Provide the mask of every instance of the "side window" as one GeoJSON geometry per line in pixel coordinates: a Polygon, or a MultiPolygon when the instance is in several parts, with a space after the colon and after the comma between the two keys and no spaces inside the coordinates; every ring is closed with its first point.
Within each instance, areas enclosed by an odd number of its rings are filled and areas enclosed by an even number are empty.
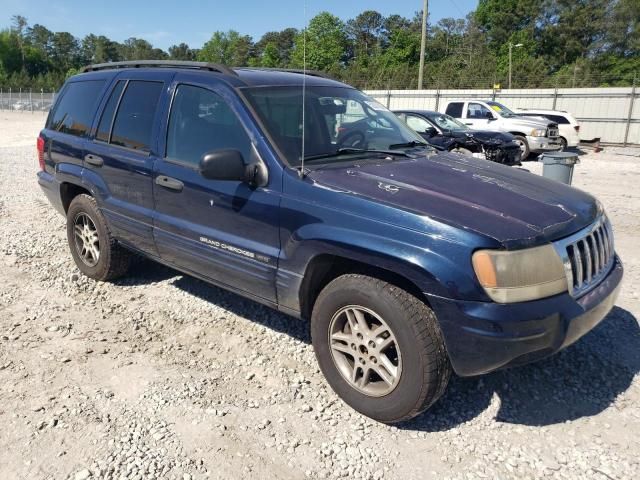
{"type": "Polygon", "coordinates": [[[92,81],[82,81],[69,83],[63,92],[62,95],[48,119],[47,128],[57,131],[81,137],[87,136],[89,132],[95,109],[98,103],[99,97],[105,82],[104,80],[96,80],[92,81]]]}
{"type": "Polygon", "coordinates": [[[433,126],[430,123],[424,119],[416,116],[411,115],[407,115],[406,122],[408,126],[417,132],[423,133],[429,128],[433,126]]]}
{"type": "Polygon", "coordinates": [[[149,151],[151,140],[153,124],[158,102],[163,86],[163,82],[147,81],[130,81],[123,95],[116,115],[110,143],[138,150],[149,151]]]}
{"type": "Polygon", "coordinates": [[[96,136],[97,139],[106,142],[108,142],[110,138],[110,131],[114,114],[124,87],[126,81],[118,81],[112,92],[106,105],[103,111],[96,136]]]}
{"type": "Polygon", "coordinates": [[[453,102],[448,104],[447,108],[445,113],[455,118],[462,118],[463,103],[459,102],[453,102]]]}
{"type": "Polygon", "coordinates": [[[205,153],[222,149],[234,149],[240,151],[247,162],[251,154],[251,141],[236,116],[222,97],[212,91],[198,87],[184,84],[178,86],[172,104],[167,134],[167,145],[166,158],[197,166],[205,153]]]}
{"type": "Polygon", "coordinates": [[[487,114],[491,114],[491,118],[493,118],[493,114],[487,108],[480,104],[476,103],[469,103],[468,107],[467,118],[481,119],[485,119],[489,118],[487,114]]]}

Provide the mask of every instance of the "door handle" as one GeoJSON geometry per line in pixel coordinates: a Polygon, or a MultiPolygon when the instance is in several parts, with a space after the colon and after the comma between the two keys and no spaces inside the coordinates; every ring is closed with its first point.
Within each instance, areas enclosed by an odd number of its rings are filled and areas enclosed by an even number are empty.
{"type": "Polygon", "coordinates": [[[91,154],[86,154],[84,158],[85,162],[89,164],[97,167],[101,167],[104,163],[103,159],[101,157],[91,154]]]}
{"type": "Polygon", "coordinates": [[[177,191],[182,191],[184,186],[183,182],[173,178],[164,175],[160,175],[156,177],[155,183],[156,184],[169,189],[177,191]]]}

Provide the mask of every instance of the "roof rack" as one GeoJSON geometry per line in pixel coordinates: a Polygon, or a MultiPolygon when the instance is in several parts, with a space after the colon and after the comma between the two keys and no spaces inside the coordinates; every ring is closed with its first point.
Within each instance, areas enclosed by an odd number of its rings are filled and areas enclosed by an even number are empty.
{"type": "Polygon", "coordinates": [[[315,70],[292,69],[288,68],[283,68],[261,67],[243,67],[240,69],[251,70],[265,71],[282,72],[305,74],[311,76],[319,77],[328,79],[335,80],[334,78],[327,74],[323,72],[315,70]]]}
{"type": "Polygon", "coordinates": [[[129,61],[113,62],[89,65],[82,68],[81,73],[103,70],[126,68],[179,68],[204,70],[221,73],[229,75],[237,76],[236,72],[227,66],[219,64],[203,62],[187,61],[159,60],[137,60],[135,61],[129,61]]]}

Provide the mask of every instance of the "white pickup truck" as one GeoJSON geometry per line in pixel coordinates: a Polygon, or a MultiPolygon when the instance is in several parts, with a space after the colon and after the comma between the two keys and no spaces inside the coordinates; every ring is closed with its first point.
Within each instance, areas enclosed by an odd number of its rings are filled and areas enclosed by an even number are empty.
{"type": "Polygon", "coordinates": [[[535,118],[526,118],[519,115],[500,103],[493,101],[469,100],[456,100],[448,102],[444,113],[460,120],[471,128],[481,130],[488,130],[508,132],[515,136],[515,141],[519,144],[522,151],[522,159],[526,159],[530,153],[542,153],[548,151],[556,151],[561,149],[557,123],[535,118]]]}

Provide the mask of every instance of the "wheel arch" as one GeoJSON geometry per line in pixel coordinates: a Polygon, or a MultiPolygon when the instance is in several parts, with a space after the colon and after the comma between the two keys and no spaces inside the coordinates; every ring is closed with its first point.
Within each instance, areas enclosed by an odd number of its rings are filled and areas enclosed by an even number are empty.
{"type": "Polygon", "coordinates": [[[74,198],[81,194],[86,194],[90,196],[94,196],[86,187],[66,181],[60,184],[60,195],[63,207],[65,214],[67,213],[70,205],[74,198]]]}
{"type": "Polygon", "coordinates": [[[324,253],[315,256],[309,262],[305,271],[298,295],[302,318],[310,318],[313,307],[319,294],[326,285],[336,278],[342,275],[355,273],[370,276],[394,285],[407,291],[428,304],[427,298],[416,281],[408,276],[398,273],[392,269],[370,264],[360,260],[335,254],[324,253]]]}

